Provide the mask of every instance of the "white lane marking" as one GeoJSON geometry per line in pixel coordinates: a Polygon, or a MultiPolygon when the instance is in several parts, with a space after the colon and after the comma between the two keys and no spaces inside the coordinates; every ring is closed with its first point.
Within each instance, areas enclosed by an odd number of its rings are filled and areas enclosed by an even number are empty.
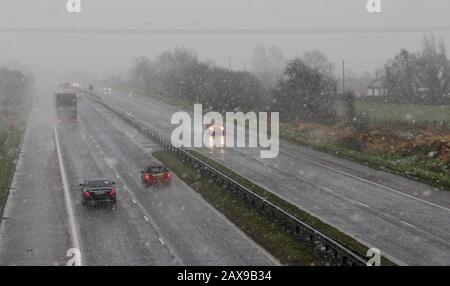
{"type": "Polygon", "coordinates": [[[424,203],[441,209],[450,212],[450,208],[445,207],[434,203],[403,192],[395,189],[388,186],[377,183],[363,178],[349,173],[323,164],[307,158],[303,156],[298,154],[295,154],[282,150],[279,151],[281,152],[291,156],[311,163],[324,168],[353,178],[358,180],[390,191],[424,203]]]}
{"type": "Polygon", "coordinates": [[[144,220],[148,222],[149,220],[147,216],[144,216],[144,220]]]}
{"type": "Polygon", "coordinates": [[[417,227],[405,221],[401,220],[400,221],[400,222],[407,226],[408,226],[414,229],[417,229],[417,227]]]}
{"type": "Polygon", "coordinates": [[[372,208],[368,205],[364,203],[358,202],[356,203],[359,204],[361,206],[365,207],[369,209],[370,209],[372,208]]]}
{"type": "Polygon", "coordinates": [[[80,246],[79,234],[78,232],[76,218],[75,218],[71,200],[69,190],[66,173],[64,165],[62,158],[61,151],[59,143],[59,137],[56,126],[54,129],[54,135],[57,152],[62,181],[64,193],[65,201],[69,224],[72,243],[73,247],[80,250],[79,265],[81,266],[83,265],[82,260],[82,254],[80,246]]]}
{"type": "Polygon", "coordinates": [[[159,236],[159,240],[162,245],[166,245],[165,244],[162,238],[160,237],[159,236]]]}

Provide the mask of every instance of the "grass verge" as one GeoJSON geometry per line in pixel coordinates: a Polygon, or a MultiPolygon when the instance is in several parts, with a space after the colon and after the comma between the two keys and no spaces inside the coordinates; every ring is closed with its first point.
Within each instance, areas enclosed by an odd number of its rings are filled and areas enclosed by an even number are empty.
{"type": "MultiPolygon", "coordinates": [[[[358,99],[355,102],[356,112],[360,114],[364,113],[369,116],[371,122],[376,122],[380,123],[392,121],[407,121],[408,117],[410,122],[413,120],[418,123],[432,123],[433,121],[450,123],[450,105],[432,105],[418,104],[396,103],[388,103],[381,101],[362,100],[358,99]]],[[[335,106],[336,111],[339,116],[345,117],[346,111],[346,107],[345,102],[341,100],[337,100],[335,106]]]]}
{"type": "Polygon", "coordinates": [[[9,131],[8,135],[4,143],[0,148],[0,212],[6,198],[11,180],[14,170],[19,150],[18,150],[21,138],[23,131],[21,128],[16,128],[9,131]]]}

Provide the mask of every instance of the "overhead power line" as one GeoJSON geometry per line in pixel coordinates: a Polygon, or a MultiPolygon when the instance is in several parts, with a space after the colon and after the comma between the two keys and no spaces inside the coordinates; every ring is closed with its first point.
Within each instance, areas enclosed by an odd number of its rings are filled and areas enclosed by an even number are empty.
{"type": "Polygon", "coordinates": [[[450,26],[420,26],[400,27],[361,27],[353,28],[331,27],[299,28],[273,29],[171,29],[155,29],[133,28],[50,28],[28,27],[0,27],[0,33],[20,33],[43,34],[77,34],[132,35],[149,35],[182,34],[193,35],[200,34],[211,35],[215,34],[224,35],[240,35],[263,34],[271,34],[275,35],[280,34],[366,34],[397,33],[438,32],[450,32],[450,26]]]}

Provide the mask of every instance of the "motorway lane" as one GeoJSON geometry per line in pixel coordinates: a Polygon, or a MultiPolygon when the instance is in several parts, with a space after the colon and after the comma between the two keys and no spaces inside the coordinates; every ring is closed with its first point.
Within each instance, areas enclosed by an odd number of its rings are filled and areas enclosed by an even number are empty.
{"type": "Polygon", "coordinates": [[[7,219],[2,221],[0,227],[0,265],[65,265],[67,261],[66,252],[70,247],[70,238],[67,227],[66,212],[61,184],[61,179],[53,136],[53,118],[48,115],[49,106],[48,89],[39,88],[34,94],[34,101],[28,124],[20,157],[10,193],[7,202],[4,215],[7,219]]]}
{"type": "MultiPolygon", "coordinates": [[[[328,160],[322,155],[318,161],[312,151],[305,155],[290,145],[289,153],[282,151],[276,159],[259,159],[259,149],[251,148],[203,148],[202,152],[209,155],[301,208],[310,212],[361,241],[379,248],[383,252],[404,263],[415,265],[450,265],[450,214],[449,205],[450,193],[437,191],[435,188],[391,174],[374,170],[358,164],[335,158],[328,160]],[[366,179],[353,176],[354,172],[360,176],[363,171],[369,179],[373,177],[380,181],[385,175],[386,183],[397,182],[398,191],[372,182],[366,179]],[[337,162],[346,167],[345,171],[334,166],[337,162]]],[[[152,99],[127,96],[114,95],[107,97],[103,97],[105,101],[114,105],[131,114],[168,137],[174,127],[170,123],[170,116],[179,109],[152,99]]]]}
{"type": "Polygon", "coordinates": [[[61,146],[75,209],[75,215],[78,220],[83,259],[83,263],[89,265],[271,265],[277,262],[205,202],[202,198],[175,176],[170,187],[151,188],[146,190],[141,186],[139,172],[152,158],[150,152],[159,149],[155,144],[134,132],[120,120],[99,106],[90,106],[87,101],[79,104],[79,124],[77,129],[60,129],[61,146]],[[81,206],[78,185],[85,177],[114,177],[119,186],[119,202],[116,210],[102,209],[89,210],[81,206]]]}
{"type": "Polygon", "coordinates": [[[75,214],[78,224],[83,261],[84,265],[139,265],[156,264],[155,260],[169,265],[176,261],[169,251],[162,247],[158,240],[158,236],[143,222],[142,215],[136,212],[124,194],[120,194],[119,205],[115,211],[108,209],[91,210],[84,208],[81,204],[78,184],[85,178],[106,177],[114,177],[112,172],[108,172],[107,163],[92,156],[90,144],[78,130],[66,131],[59,129],[63,159],[68,177],[75,214]],[[152,246],[152,253],[147,246],[152,246]],[[140,236],[141,232],[146,238],[140,236]]]}

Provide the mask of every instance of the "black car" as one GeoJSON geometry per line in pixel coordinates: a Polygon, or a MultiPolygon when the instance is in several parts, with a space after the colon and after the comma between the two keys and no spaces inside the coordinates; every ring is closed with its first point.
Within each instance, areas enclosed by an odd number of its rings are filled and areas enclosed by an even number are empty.
{"type": "Polygon", "coordinates": [[[105,205],[115,207],[116,203],[117,191],[115,182],[109,179],[89,179],[80,184],[81,189],[82,204],[88,206],[96,206],[105,205]]]}

